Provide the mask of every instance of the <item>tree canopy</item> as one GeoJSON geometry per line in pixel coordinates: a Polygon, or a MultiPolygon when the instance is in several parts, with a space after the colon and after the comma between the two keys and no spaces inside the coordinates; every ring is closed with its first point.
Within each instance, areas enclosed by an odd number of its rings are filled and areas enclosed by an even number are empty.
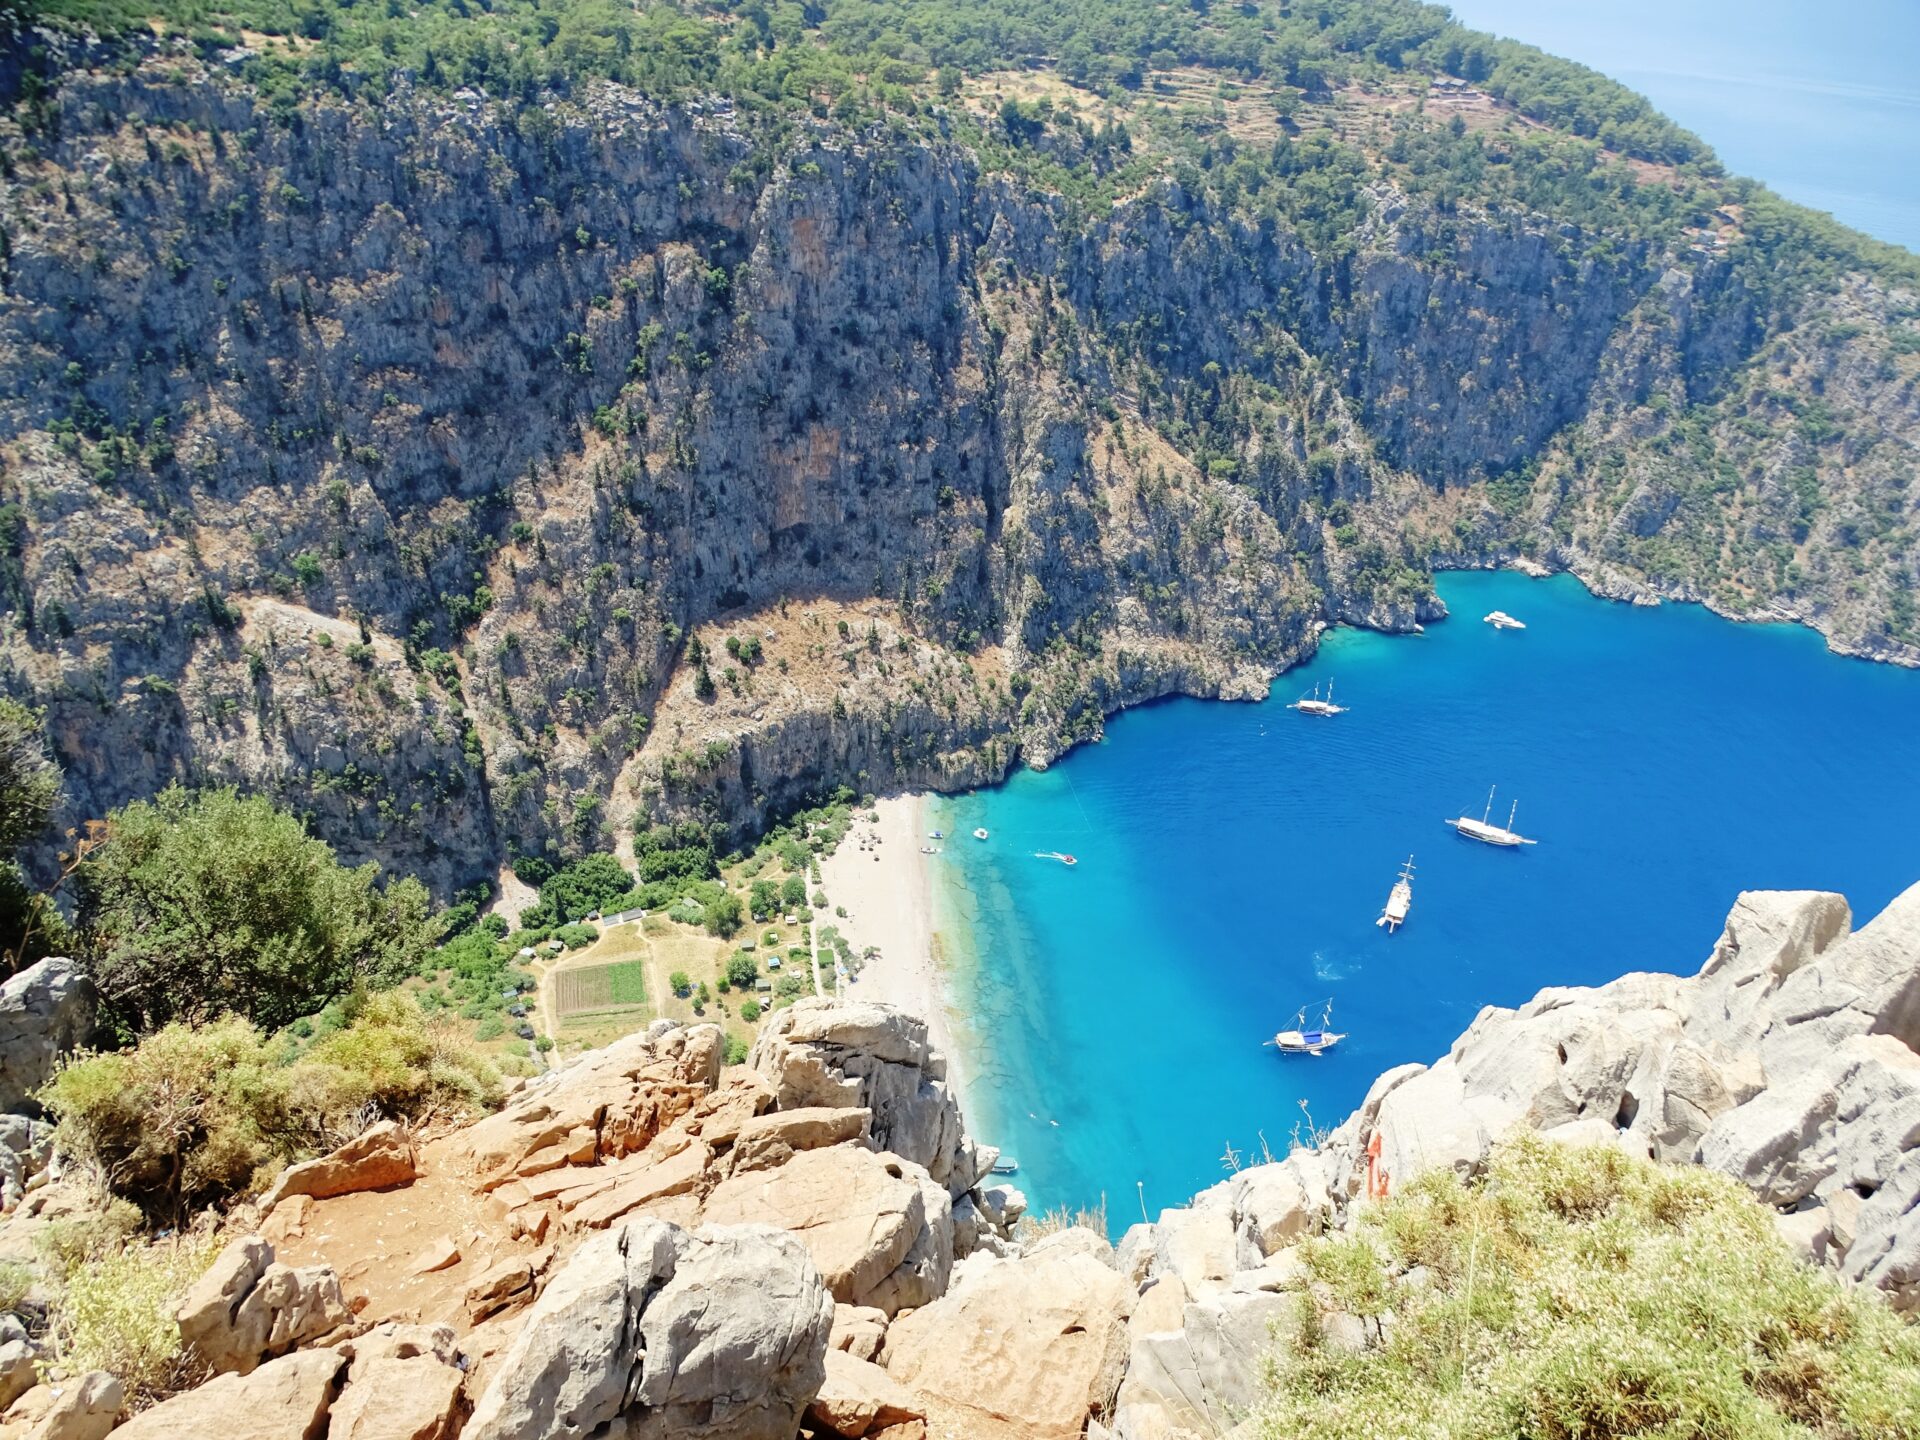
{"type": "Polygon", "coordinates": [[[174,785],[150,801],[135,802],[109,815],[102,840],[83,860],[75,876],[79,927],[91,971],[113,1019],[129,1033],[145,1033],[176,1020],[199,1024],[229,1013],[273,1029],[313,1012],[361,984],[387,984],[415,970],[437,937],[427,890],[411,876],[380,884],[379,866],[343,867],[330,847],[262,797],[243,797],[231,788],[193,792],[174,785]]]}

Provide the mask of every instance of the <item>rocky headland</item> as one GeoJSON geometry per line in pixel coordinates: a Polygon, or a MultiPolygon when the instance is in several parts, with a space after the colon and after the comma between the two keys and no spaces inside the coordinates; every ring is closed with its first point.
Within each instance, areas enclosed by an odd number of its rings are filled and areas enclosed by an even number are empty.
{"type": "MultiPolygon", "coordinates": [[[[1318,1344],[1383,1345],[1386,1324],[1347,1315],[1302,1262],[1304,1244],[1346,1231],[1425,1172],[1479,1173],[1512,1132],[1720,1172],[1747,1187],[1797,1254],[1908,1312],[1920,1299],[1920,888],[1856,931],[1843,898],[1813,891],[1744,893],[1697,975],[1634,974],[1597,989],[1548,989],[1517,1010],[1487,1009],[1440,1061],[1388,1071],[1353,1115],[1312,1149],[1245,1170],[1111,1243],[1092,1228],[1026,1216],[1023,1196],[992,1173],[997,1152],[971,1136],[921,1021],[871,1001],[805,999],[775,1016],[744,1065],[724,1068],[716,1029],[663,1023],[530,1082],[484,1120],[439,1134],[380,1123],[337,1152],[295,1167],[226,1218],[221,1249],[178,1306],[174,1322],[201,1383],[120,1423],[124,1395],[112,1374],[68,1375],[17,1322],[0,1345],[1,1436],[53,1440],[227,1435],[252,1440],[607,1440],[611,1437],[1030,1437],[1200,1440],[1257,1433],[1265,1356],[1310,1322],[1318,1344]]],[[[3,1255],[17,1258],[86,1203],[83,1177],[54,1150],[39,1120],[9,1119],[3,1255]]],[[[25,1081],[51,1064],[61,1027],[82,1024],[88,997],[53,961],[0,996],[25,1081]]]]}

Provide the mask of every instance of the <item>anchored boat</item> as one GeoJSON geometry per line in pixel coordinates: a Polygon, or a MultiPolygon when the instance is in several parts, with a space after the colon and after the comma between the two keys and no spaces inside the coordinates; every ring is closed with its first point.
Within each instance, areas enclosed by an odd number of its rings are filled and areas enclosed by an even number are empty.
{"type": "Polygon", "coordinates": [[[1324,1008],[1318,1027],[1308,1029],[1305,1008],[1300,1011],[1292,1028],[1278,1032],[1269,1043],[1285,1054],[1305,1054],[1317,1057],[1347,1037],[1330,1029],[1331,1001],[1324,1008]]]}
{"type": "Polygon", "coordinates": [[[1307,714],[1325,716],[1332,716],[1347,712],[1347,708],[1334,703],[1332,682],[1328,681],[1326,687],[1326,696],[1323,700],[1320,696],[1320,686],[1316,685],[1312,690],[1286,707],[1307,714]]]}
{"type": "Polygon", "coordinates": [[[1508,824],[1504,827],[1489,821],[1495,788],[1490,787],[1488,802],[1483,817],[1477,820],[1470,817],[1457,817],[1445,821],[1462,836],[1495,846],[1507,848],[1536,844],[1535,840],[1522,835],[1512,828],[1517,812],[1517,800],[1511,808],[1508,824]]]}
{"type": "Polygon", "coordinates": [[[1414,869],[1413,858],[1411,853],[1402,868],[1382,912],[1375,924],[1386,927],[1391,934],[1407,918],[1411,903],[1411,876],[1414,869]]]}
{"type": "Polygon", "coordinates": [[[1498,630],[1508,629],[1523,630],[1527,628],[1524,622],[1501,610],[1496,610],[1483,617],[1484,623],[1488,623],[1498,630]]]}
{"type": "Polygon", "coordinates": [[[989,832],[984,826],[976,829],[972,832],[974,838],[978,841],[986,841],[989,837],[989,832]]]}

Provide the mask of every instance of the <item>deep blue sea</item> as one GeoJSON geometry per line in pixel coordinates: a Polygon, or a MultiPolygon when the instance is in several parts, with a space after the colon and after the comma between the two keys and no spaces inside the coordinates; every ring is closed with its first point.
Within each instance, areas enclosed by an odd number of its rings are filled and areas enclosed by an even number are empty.
{"type": "Polygon", "coordinates": [[[1920,674],[1832,656],[1803,628],[1735,625],[1694,607],[1637,608],[1593,599],[1573,579],[1455,573],[1438,584],[1455,617],[1408,638],[1336,630],[1312,663],[1282,677],[1264,704],[1166,701],[1116,716],[1104,741],[991,790],[933,801],[934,822],[951,837],[934,871],[942,943],[955,953],[953,1002],[969,1016],[970,1127],[1017,1156],[1029,1198],[1046,1205],[1107,1199],[1115,1233],[1146,1207],[1156,1211],[1223,1177],[1224,1149],[1283,1151],[1304,1099],[1323,1127],[1342,1120],[1384,1068],[1440,1055],[1485,1003],[1518,1004],[1544,985],[1601,982],[1638,968],[1694,971],[1705,957],[1742,888],[1832,888],[1846,893],[1864,920],[1920,875],[1920,674]],[[1261,1044],[1297,1012],[1330,998],[1347,1042],[1325,1058],[1283,1057],[1261,1044]],[[1442,820],[1481,812],[1493,784],[1538,846],[1506,852],[1459,839],[1442,820]],[[1393,936],[1373,924],[1409,851],[1417,864],[1411,919],[1393,936]],[[1331,679],[1349,714],[1318,720],[1283,708],[1308,686],[1331,679]],[[1479,618],[1500,607],[1528,622],[1525,632],[1496,632],[1479,618]],[[1055,849],[1078,856],[1073,870],[1034,854],[1055,849]]]}
{"type": "Polygon", "coordinates": [[[1516,38],[1596,68],[1648,96],[1664,112],[1705,139],[1732,172],[1757,177],[1779,192],[1882,239],[1920,251],[1920,0],[1449,0],[1462,24],[1516,38]]]}

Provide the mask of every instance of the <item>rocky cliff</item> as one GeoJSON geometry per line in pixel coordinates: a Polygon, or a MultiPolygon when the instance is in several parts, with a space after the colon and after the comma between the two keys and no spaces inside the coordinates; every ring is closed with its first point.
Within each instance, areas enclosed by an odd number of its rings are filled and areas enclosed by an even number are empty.
{"type": "Polygon", "coordinates": [[[1157,694],[1256,695],[1333,620],[1402,629],[1437,613],[1426,569],[1530,554],[1621,593],[1702,597],[1735,614],[1783,608],[1859,652],[1912,659],[1914,355],[1898,325],[1914,294],[1875,272],[1788,290],[1763,275],[1738,217],[1657,231],[1566,221],[1553,205],[1439,200],[1387,159],[1326,225],[1248,207],[1172,154],[1137,187],[1090,204],[985,151],[971,106],[863,128],[800,113],[773,123],[723,100],[662,104],[606,83],[522,104],[398,83],[381,101],[273,103],[185,45],[154,42],[108,67],[41,35],[59,56],[37,103],[0,117],[5,258],[0,310],[0,576],[5,684],[45,705],[79,818],[179,779],[241,781],[298,807],[346,855],[386,858],[447,888],[492,875],[508,853],[596,847],[631,813],[706,813],[744,831],[821,785],[976,784],[1098,733],[1105,713],[1157,694]]]}

